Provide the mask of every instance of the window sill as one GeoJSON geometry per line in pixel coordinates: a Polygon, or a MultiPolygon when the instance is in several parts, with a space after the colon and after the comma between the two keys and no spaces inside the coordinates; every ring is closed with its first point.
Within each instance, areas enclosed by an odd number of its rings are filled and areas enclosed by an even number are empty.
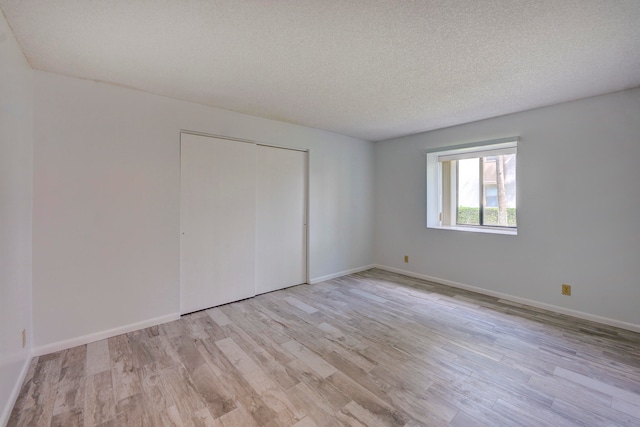
{"type": "Polygon", "coordinates": [[[494,234],[509,235],[517,235],[517,229],[502,229],[486,227],[460,226],[431,226],[430,228],[446,230],[450,230],[467,232],[482,233],[494,234]]]}

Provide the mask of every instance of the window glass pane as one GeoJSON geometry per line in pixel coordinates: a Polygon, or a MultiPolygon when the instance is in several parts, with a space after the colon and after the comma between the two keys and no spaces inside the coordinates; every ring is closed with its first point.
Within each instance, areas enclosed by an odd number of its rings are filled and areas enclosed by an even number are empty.
{"type": "Polygon", "coordinates": [[[484,197],[483,201],[484,205],[484,225],[495,226],[506,226],[513,227],[517,226],[516,215],[516,155],[513,154],[485,157],[483,162],[484,166],[483,175],[484,197]]]}
{"type": "Polygon", "coordinates": [[[485,195],[485,208],[498,208],[498,196],[497,185],[494,183],[486,183],[486,181],[484,185],[485,195]]]}
{"type": "Polygon", "coordinates": [[[458,173],[457,182],[457,224],[464,225],[480,225],[479,218],[480,204],[480,197],[479,158],[473,159],[457,160],[458,173]]]}

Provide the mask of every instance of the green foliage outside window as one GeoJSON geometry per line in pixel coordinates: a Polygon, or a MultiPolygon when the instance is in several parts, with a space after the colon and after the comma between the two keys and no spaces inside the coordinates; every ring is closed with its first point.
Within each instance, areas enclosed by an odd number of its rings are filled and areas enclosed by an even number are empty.
{"type": "MultiPolygon", "coordinates": [[[[457,223],[460,224],[479,225],[479,208],[467,207],[458,207],[458,214],[457,223]]],[[[498,223],[498,208],[484,208],[484,221],[485,225],[496,224],[498,223]]],[[[517,227],[516,216],[516,208],[507,208],[507,219],[509,227],[517,227]]]]}

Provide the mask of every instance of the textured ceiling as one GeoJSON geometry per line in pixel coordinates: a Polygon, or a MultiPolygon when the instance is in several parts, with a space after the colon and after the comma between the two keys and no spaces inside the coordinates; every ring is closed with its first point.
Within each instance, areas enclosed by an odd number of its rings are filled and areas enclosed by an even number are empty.
{"type": "Polygon", "coordinates": [[[640,86],[640,0],[383,0],[252,0],[0,0],[0,6],[33,69],[117,84],[167,96],[231,110],[318,128],[374,141],[439,128],[599,94],[640,86]]]}

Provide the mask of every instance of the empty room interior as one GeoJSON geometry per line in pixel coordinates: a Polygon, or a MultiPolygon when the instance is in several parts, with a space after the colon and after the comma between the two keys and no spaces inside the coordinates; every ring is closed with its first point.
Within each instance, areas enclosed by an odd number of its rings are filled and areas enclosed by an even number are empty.
{"type": "Polygon", "coordinates": [[[13,426],[475,426],[640,426],[640,2],[636,0],[264,1],[0,1],[0,425],[13,426]]]}

